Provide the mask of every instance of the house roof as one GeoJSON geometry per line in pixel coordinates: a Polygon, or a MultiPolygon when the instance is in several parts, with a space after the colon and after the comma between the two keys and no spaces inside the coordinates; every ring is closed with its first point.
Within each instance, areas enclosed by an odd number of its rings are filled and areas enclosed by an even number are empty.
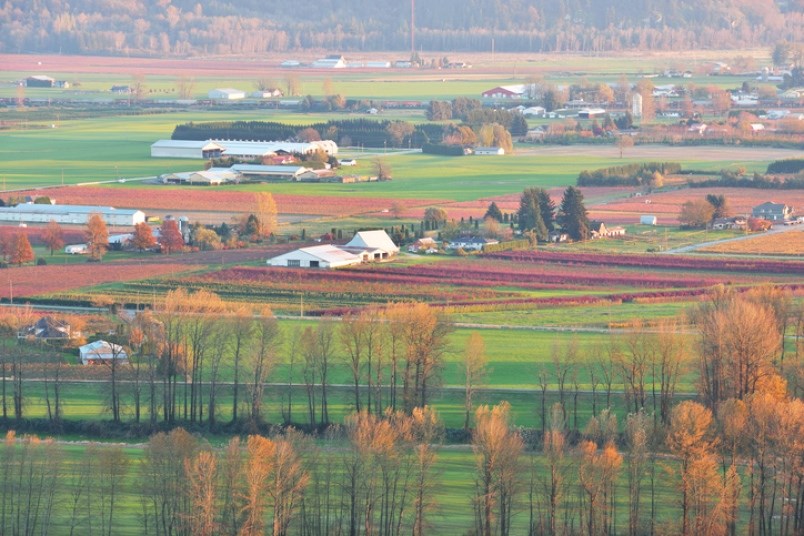
{"type": "Polygon", "coordinates": [[[224,146],[209,140],[204,141],[192,140],[178,140],[167,139],[163,140],[159,140],[152,145],[152,147],[161,148],[197,149],[205,151],[212,150],[223,150],[224,146]]]}
{"type": "Polygon", "coordinates": [[[398,252],[399,249],[384,230],[372,230],[370,231],[363,231],[356,233],[354,237],[346,245],[346,247],[351,247],[375,249],[380,249],[387,252],[398,252]]]}
{"type": "Polygon", "coordinates": [[[49,316],[44,316],[35,323],[24,330],[27,333],[41,339],[69,338],[70,334],[70,324],[62,320],[55,319],[49,316]]]}
{"type": "Polygon", "coordinates": [[[231,170],[240,173],[254,175],[284,175],[295,176],[307,170],[307,168],[298,166],[270,165],[240,164],[236,164],[231,167],[231,170]]]}
{"type": "Polygon", "coordinates": [[[754,207],[754,210],[761,209],[770,209],[783,210],[788,206],[783,203],[777,203],[772,201],[768,201],[754,207]]]}

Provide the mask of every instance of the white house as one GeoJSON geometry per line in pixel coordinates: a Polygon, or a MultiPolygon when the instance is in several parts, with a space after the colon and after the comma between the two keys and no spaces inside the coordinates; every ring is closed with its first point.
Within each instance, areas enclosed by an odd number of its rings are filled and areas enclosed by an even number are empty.
{"type": "Polygon", "coordinates": [[[302,248],[268,259],[267,264],[271,266],[278,267],[317,268],[336,268],[354,265],[362,263],[363,259],[359,254],[345,250],[337,246],[329,244],[315,246],[302,248]]]}
{"type": "Polygon", "coordinates": [[[477,155],[505,155],[505,150],[501,147],[478,147],[473,151],[477,155]]]}
{"type": "Polygon", "coordinates": [[[128,356],[125,350],[122,346],[102,340],[97,341],[84,345],[79,348],[80,360],[83,365],[96,364],[104,364],[116,361],[122,364],[128,363],[128,356]]]}
{"type": "Polygon", "coordinates": [[[344,247],[353,250],[366,250],[371,252],[371,260],[384,260],[394,256],[399,252],[399,249],[384,230],[359,231],[344,247]]]}
{"type": "Polygon", "coordinates": [[[207,96],[211,99],[216,100],[240,100],[246,98],[246,94],[244,91],[232,88],[217,88],[209,91],[207,96]]]}
{"type": "Polygon", "coordinates": [[[543,117],[546,112],[546,108],[539,106],[532,106],[523,109],[521,113],[526,117],[530,116],[534,116],[543,117]]]}

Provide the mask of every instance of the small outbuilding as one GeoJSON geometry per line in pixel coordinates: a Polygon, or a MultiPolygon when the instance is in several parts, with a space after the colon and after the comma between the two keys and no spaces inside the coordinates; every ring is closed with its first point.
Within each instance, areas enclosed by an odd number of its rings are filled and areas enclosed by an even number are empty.
{"type": "Polygon", "coordinates": [[[479,155],[505,155],[505,150],[501,147],[478,147],[474,150],[474,154],[479,155]]]}
{"type": "Polygon", "coordinates": [[[654,215],[641,215],[640,217],[640,221],[639,223],[643,225],[653,225],[653,226],[657,225],[657,217],[654,215]]]}
{"type": "Polygon", "coordinates": [[[244,91],[232,88],[216,88],[208,92],[208,98],[215,100],[240,100],[246,98],[246,94],[244,91]]]}
{"type": "Polygon", "coordinates": [[[128,355],[123,346],[100,340],[79,347],[79,354],[82,365],[109,364],[116,361],[119,364],[128,364],[128,355]]]}

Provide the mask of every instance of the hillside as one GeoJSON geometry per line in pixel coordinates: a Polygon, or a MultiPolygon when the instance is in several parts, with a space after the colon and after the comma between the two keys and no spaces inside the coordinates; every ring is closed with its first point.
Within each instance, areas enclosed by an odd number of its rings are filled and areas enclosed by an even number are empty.
{"type": "MultiPolygon", "coordinates": [[[[271,1],[269,10],[261,0],[215,0],[207,2],[192,0],[7,0],[0,5],[0,53],[40,53],[185,56],[203,54],[256,54],[313,49],[340,51],[411,50],[410,3],[391,0],[320,0],[313,8],[299,9],[299,4],[286,0],[271,1]]],[[[444,0],[437,2],[418,2],[415,7],[415,48],[430,51],[487,51],[493,49],[502,52],[599,51],[745,47],[801,38],[798,33],[804,25],[804,5],[801,0],[785,2],[768,0],[444,0]]]]}

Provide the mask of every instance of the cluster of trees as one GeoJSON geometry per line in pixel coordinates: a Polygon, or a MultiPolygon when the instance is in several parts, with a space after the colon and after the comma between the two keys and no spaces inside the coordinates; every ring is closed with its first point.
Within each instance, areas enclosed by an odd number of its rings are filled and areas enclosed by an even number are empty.
{"type": "Polygon", "coordinates": [[[517,213],[517,222],[521,232],[527,236],[533,236],[533,241],[545,242],[549,240],[549,234],[558,229],[567,234],[570,239],[577,241],[587,240],[591,235],[590,221],[585,207],[582,193],[576,187],[570,186],[564,191],[561,203],[557,208],[546,190],[539,188],[527,188],[523,193],[520,199],[520,206],[517,213]]]}
{"type": "Polygon", "coordinates": [[[308,141],[318,139],[331,139],[345,146],[361,145],[367,147],[419,147],[430,140],[441,140],[443,127],[436,124],[414,124],[402,121],[381,121],[366,119],[351,119],[347,120],[335,120],[302,126],[274,122],[254,121],[215,122],[205,123],[188,123],[175,126],[171,139],[195,140],[218,139],[240,139],[265,141],[286,140],[308,141]]]}
{"type": "Polygon", "coordinates": [[[527,121],[522,114],[517,111],[483,107],[481,100],[464,97],[459,97],[449,101],[431,101],[427,111],[427,118],[432,121],[439,121],[457,119],[468,125],[475,131],[485,124],[501,124],[514,135],[524,135],[528,129],[527,121]]]}
{"type": "Polygon", "coordinates": [[[689,186],[695,188],[726,187],[768,189],[784,190],[793,189],[800,189],[804,188],[804,173],[798,170],[798,175],[784,178],[777,177],[756,173],[749,175],[739,171],[723,170],[720,177],[706,180],[690,181],[689,186]]]}
{"type": "Polygon", "coordinates": [[[691,229],[700,228],[705,228],[711,224],[715,219],[728,217],[731,213],[727,198],[721,194],[708,194],[704,199],[692,200],[683,203],[679,215],[678,219],[682,227],[691,229]]]}
{"type": "MultiPolygon", "coordinates": [[[[342,5],[330,1],[321,6],[319,19],[312,21],[298,13],[293,2],[283,1],[276,6],[276,15],[266,16],[259,1],[251,0],[234,3],[228,0],[207,5],[185,0],[165,5],[139,0],[115,6],[112,18],[110,8],[85,0],[67,3],[62,0],[38,0],[33,4],[19,0],[11,0],[0,11],[0,21],[8,30],[0,39],[0,47],[6,52],[150,55],[256,54],[304,49],[380,51],[411,49],[410,8],[385,0],[376,3],[356,2],[342,5]]],[[[795,4],[785,5],[772,1],[750,9],[738,1],[693,3],[686,0],[674,9],[661,9],[648,3],[635,5],[621,0],[606,0],[590,6],[576,0],[530,0],[512,5],[500,1],[460,3],[450,0],[435,6],[416,6],[414,47],[430,50],[462,50],[489,51],[492,41],[496,50],[516,52],[595,51],[638,49],[677,50],[695,48],[742,47],[773,43],[783,38],[796,43],[802,20],[795,4]],[[495,20],[493,29],[487,20],[492,12],[495,20]]]]}
{"type": "Polygon", "coordinates": [[[666,163],[652,162],[646,163],[625,165],[589,171],[585,170],[580,173],[577,179],[577,186],[635,186],[642,185],[649,188],[660,188],[663,184],[663,177],[669,174],[680,173],[681,165],[677,163],[666,163]]]}

